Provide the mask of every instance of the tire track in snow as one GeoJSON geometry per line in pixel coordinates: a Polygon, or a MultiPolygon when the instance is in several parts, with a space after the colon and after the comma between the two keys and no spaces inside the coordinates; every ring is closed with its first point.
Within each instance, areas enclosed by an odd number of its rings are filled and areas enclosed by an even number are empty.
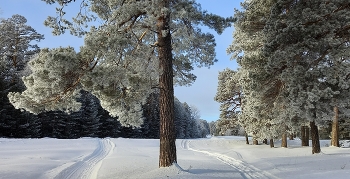
{"type": "Polygon", "coordinates": [[[56,179],[74,179],[82,179],[93,178],[97,178],[97,173],[101,165],[103,159],[114,150],[114,143],[109,139],[98,139],[98,145],[94,152],[89,155],[80,161],[77,162],[61,171],[55,178],[56,179]]]}
{"type": "Polygon", "coordinates": [[[218,160],[236,169],[241,174],[242,178],[247,179],[253,179],[260,178],[267,179],[265,178],[273,179],[277,179],[279,178],[265,171],[263,171],[253,166],[248,164],[243,161],[218,153],[201,150],[198,150],[190,147],[190,143],[191,141],[185,139],[181,141],[181,146],[182,148],[196,152],[203,153],[216,158],[218,160]]]}

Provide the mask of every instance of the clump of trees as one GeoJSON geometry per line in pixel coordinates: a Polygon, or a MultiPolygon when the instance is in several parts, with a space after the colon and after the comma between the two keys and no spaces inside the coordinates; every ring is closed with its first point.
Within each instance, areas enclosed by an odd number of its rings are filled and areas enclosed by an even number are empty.
{"type": "Polygon", "coordinates": [[[235,15],[237,19],[235,23],[234,41],[227,50],[238,63],[240,68],[234,71],[226,78],[236,82],[231,86],[228,82],[220,81],[220,77],[224,75],[226,71],[221,72],[219,76],[219,85],[216,100],[221,103],[222,117],[228,116],[252,135],[254,139],[282,139],[282,146],[287,147],[286,139],[288,134],[293,134],[301,130],[301,126],[309,126],[311,130],[312,146],[312,153],[320,153],[318,127],[327,125],[328,121],[333,121],[331,136],[333,146],[339,146],[339,119],[349,119],[350,65],[350,50],[349,46],[350,28],[350,6],[348,1],[344,0],[338,1],[317,0],[305,1],[271,0],[263,1],[253,0],[242,3],[242,11],[236,10],[235,15]],[[233,117],[229,116],[233,112],[238,113],[233,117]],[[237,101],[241,101],[237,109],[237,101]],[[232,94],[227,96],[227,91],[232,94]]]}

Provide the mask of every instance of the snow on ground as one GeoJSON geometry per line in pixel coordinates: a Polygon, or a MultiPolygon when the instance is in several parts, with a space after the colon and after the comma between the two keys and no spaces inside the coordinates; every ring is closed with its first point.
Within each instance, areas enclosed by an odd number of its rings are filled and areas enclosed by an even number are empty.
{"type": "Polygon", "coordinates": [[[176,139],[178,163],[168,168],[158,168],[159,140],[153,139],[141,139],[109,138],[105,139],[91,138],[72,139],[68,140],[47,138],[41,139],[12,139],[0,138],[0,178],[9,179],[23,179],[74,178],[110,179],[114,178],[147,179],[163,178],[184,179],[206,179],[225,178],[229,179],[278,178],[306,178],[310,179],[327,178],[334,178],[341,179],[350,178],[350,141],[342,141],[343,148],[329,147],[329,140],[321,141],[322,154],[311,155],[311,147],[300,147],[300,140],[288,141],[288,148],[279,148],[280,142],[276,142],[276,148],[271,148],[267,145],[246,145],[243,137],[214,137],[205,139],[176,139]]]}

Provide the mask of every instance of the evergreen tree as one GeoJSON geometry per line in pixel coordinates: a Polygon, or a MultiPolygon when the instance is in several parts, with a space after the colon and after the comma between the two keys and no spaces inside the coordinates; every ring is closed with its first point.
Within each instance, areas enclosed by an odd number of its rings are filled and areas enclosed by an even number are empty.
{"type": "Polygon", "coordinates": [[[121,137],[121,129],[122,127],[120,123],[117,119],[110,116],[108,112],[101,107],[100,106],[99,113],[100,117],[99,124],[98,133],[98,137],[102,138],[107,137],[112,137],[114,138],[121,137]]]}
{"type": "Polygon", "coordinates": [[[203,138],[207,138],[205,137],[210,134],[210,132],[209,125],[206,120],[200,119],[198,120],[199,132],[199,137],[203,138]]]}
{"type": "Polygon", "coordinates": [[[238,110],[243,111],[241,110],[242,106],[242,100],[243,96],[241,87],[239,85],[239,81],[238,83],[239,78],[236,77],[238,72],[228,69],[223,70],[225,71],[219,72],[218,81],[218,86],[217,93],[215,97],[215,100],[220,103],[221,103],[220,108],[221,113],[220,114],[220,118],[225,119],[232,119],[236,118],[236,117],[238,110]]]}
{"type": "MultiPolygon", "coordinates": [[[[155,86],[160,89],[160,154],[159,167],[167,167],[177,162],[176,155],[174,117],[174,102],[173,79],[175,74],[175,82],[186,85],[194,80],[194,75],[190,73],[195,63],[201,66],[209,66],[216,62],[214,48],[215,44],[213,35],[201,32],[198,25],[205,25],[221,33],[224,28],[229,26],[230,19],[225,19],[202,10],[198,4],[191,0],[177,0],[173,1],[167,0],[158,1],[143,0],[139,1],[111,0],[90,0],[82,2],[82,7],[92,11],[104,23],[97,27],[92,26],[89,32],[83,32],[81,26],[77,28],[70,22],[59,17],[57,18],[49,17],[45,24],[54,28],[54,33],[59,34],[69,27],[73,34],[85,35],[85,44],[78,55],[73,49],[67,48],[63,49],[43,50],[31,64],[35,75],[24,78],[27,90],[21,94],[17,93],[10,95],[13,104],[18,108],[25,108],[32,112],[37,113],[45,109],[76,110],[80,108],[79,103],[75,102],[75,97],[81,88],[90,92],[100,100],[102,107],[118,118],[123,125],[139,125],[142,121],[142,114],[141,105],[155,86]],[[44,83],[45,88],[38,88],[39,83],[32,84],[34,79],[44,83]],[[48,80],[54,81],[49,85],[43,82],[48,80]]],[[[93,16],[80,13],[73,20],[76,25],[86,25],[86,21],[93,20],[93,16]]],[[[58,2],[62,8],[57,8],[63,16],[63,6],[74,1],[44,0],[50,4],[58,2]]]]}
{"type": "Polygon", "coordinates": [[[193,127],[191,123],[192,119],[191,121],[191,110],[189,105],[185,102],[183,103],[184,111],[183,117],[185,120],[184,128],[185,134],[185,138],[194,138],[192,134],[193,133],[192,130],[193,132],[193,127]]]}
{"type": "Polygon", "coordinates": [[[159,106],[159,92],[156,91],[156,92],[151,93],[147,99],[147,101],[145,105],[143,107],[144,121],[142,126],[143,128],[143,135],[147,138],[159,139],[159,125],[160,121],[159,106]]]}
{"type": "Polygon", "coordinates": [[[175,96],[174,105],[174,112],[176,133],[176,138],[185,138],[185,124],[187,119],[186,119],[184,114],[185,112],[183,105],[175,96]]]}
{"type": "Polygon", "coordinates": [[[78,101],[82,103],[82,105],[81,109],[77,112],[73,113],[72,115],[76,116],[77,121],[76,121],[80,137],[97,137],[97,136],[99,125],[100,116],[98,112],[98,107],[100,107],[97,98],[86,91],[81,91],[81,95],[78,101]]]}
{"type": "Polygon", "coordinates": [[[234,123],[234,120],[225,118],[217,120],[215,124],[216,124],[215,129],[216,127],[216,134],[222,136],[226,136],[237,135],[238,131],[238,125],[234,123]]]}
{"type": "Polygon", "coordinates": [[[216,126],[216,122],[215,121],[211,121],[209,124],[210,134],[213,135],[218,135],[217,131],[216,133],[217,129],[216,126]]]}
{"type": "MultiPolygon", "coordinates": [[[[14,15],[10,18],[0,20],[0,97],[0,135],[8,137],[31,137],[31,135],[28,127],[32,124],[40,124],[36,117],[25,112],[15,109],[9,101],[7,95],[10,92],[22,92],[25,88],[21,79],[22,75],[27,75],[25,68],[27,63],[32,56],[39,51],[39,47],[35,44],[32,44],[33,41],[39,41],[43,39],[43,35],[36,32],[33,28],[26,24],[27,22],[26,18],[20,15],[14,15]]],[[[37,136],[40,134],[35,128],[32,135],[37,136]]]]}
{"type": "MultiPolygon", "coordinates": [[[[231,98],[236,99],[235,103],[240,99],[239,107],[245,108],[237,116],[240,125],[244,127],[246,132],[252,134],[254,139],[259,139],[272,138],[280,134],[276,131],[284,120],[274,116],[274,112],[278,111],[279,105],[275,105],[274,102],[273,94],[278,92],[282,86],[280,82],[274,78],[273,74],[268,73],[265,69],[265,65],[268,61],[262,52],[263,45],[266,39],[264,32],[265,25],[270,13],[272,5],[275,3],[275,0],[262,1],[256,0],[242,2],[242,11],[235,10],[235,15],[236,21],[234,24],[235,30],[233,34],[234,42],[228,47],[227,52],[232,54],[232,59],[236,59],[240,67],[234,74],[228,75],[225,78],[229,79],[228,85],[231,85],[231,91],[227,89],[226,97],[218,91],[218,96],[223,95],[222,99],[218,98],[218,100],[228,100],[231,98]],[[244,96],[244,98],[238,98],[236,92],[241,92],[241,97],[244,96]],[[230,92],[232,93],[230,97],[230,92]]],[[[224,79],[224,74],[231,71],[225,71],[221,73],[224,79]]],[[[218,89],[225,89],[225,87],[219,87],[218,89]]],[[[230,109],[229,104],[225,107],[230,109]]]]}

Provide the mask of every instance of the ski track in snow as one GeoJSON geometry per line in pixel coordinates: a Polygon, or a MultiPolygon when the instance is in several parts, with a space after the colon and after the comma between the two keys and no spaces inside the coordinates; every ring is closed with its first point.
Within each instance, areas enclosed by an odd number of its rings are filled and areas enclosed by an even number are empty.
{"type": "MultiPolygon", "coordinates": [[[[232,167],[237,170],[244,179],[251,179],[262,178],[277,179],[279,178],[275,176],[269,173],[270,172],[263,171],[253,166],[248,164],[243,161],[218,153],[201,150],[198,150],[190,147],[190,145],[191,141],[185,139],[181,141],[181,147],[184,149],[206,154],[212,157],[214,157],[218,160],[232,167]]],[[[235,151],[237,155],[242,157],[239,153],[235,151]]]]}
{"type": "Polygon", "coordinates": [[[102,164],[102,160],[111,153],[112,153],[115,145],[114,144],[110,139],[98,139],[98,145],[96,149],[92,153],[81,160],[66,168],[60,172],[56,175],[55,179],[74,179],[80,179],[97,178],[97,173],[102,164]]]}

